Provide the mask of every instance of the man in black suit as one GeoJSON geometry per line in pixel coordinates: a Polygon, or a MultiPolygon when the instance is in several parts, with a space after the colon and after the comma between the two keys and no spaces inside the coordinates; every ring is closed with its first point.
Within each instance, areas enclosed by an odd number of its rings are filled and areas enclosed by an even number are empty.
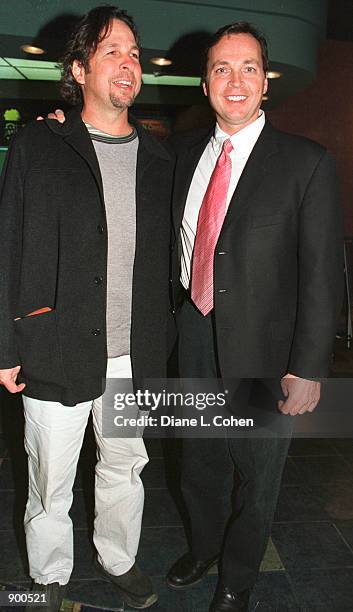
{"type": "Polygon", "coordinates": [[[140,473],[149,459],[142,438],[104,437],[102,430],[102,393],[104,378],[133,378],[137,385],[144,377],[165,377],[167,354],[167,339],[170,203],[173,156],[127,114],[141,87],[138,34],[131,18],[117,7],[102,6],[86,14],[69,41],[63,64],[63,92],[67,101],[79,106],[68,114],[65,126],[50,120],[29,124],[20,132],[11,145],[2,178],[0,208],[1,277],[0,290],[0,382],[12,393],[23,391],[25,415],[25,445],[29,460],[29,494],[25,517],[25,525],[29,566],[35,589],[45,595],[47,604],[42,610],[57,612],[73,566],[73,530],[69,514],[77,463],[88,418],[92,412],[97,448],[94,536],[99,572],[114,585],[130,607],[147,608],[158,600],[150,581],[134,563],[141,529],[144,494],[140,473]]]}
{"type": "MultiPolygon", "coordinates": [[[[271,419],[274,429],[291,416],[314,410],[320,395],[320,384],[314,378],[326,376],[341,302],[342,272],[342,232],[334,164],[328,152],[317,143],[278,131],[271,126],[260,107],[267,87],[268,58],[266,40],[250,23],[239,22],[223,28],[214,35],[207,50],[202,88],[216,114],[216,128],[175,137],[177,162],[174,204],[175,240],[173,266],[174,299],[179,306],[176,313],[179,330],[179,361],[181,377],[218,378],[250,387],[249,379],[271,379],[283,394],[277,394],[271,419]]],[[[256,580],[269,535],[288,447],[289,437],[233,438],[183,441],[182,488],[190,519],[191,533],[191,550],[175,563],[167,577],[168,585],[176,589],[185,588],[200,580],[219,558],[219,582],[209,612],[238,612],[248,610],[249,597],[256,580]],[[236,481],[236,496],[233,505],[230,498],[236,481]]]]}

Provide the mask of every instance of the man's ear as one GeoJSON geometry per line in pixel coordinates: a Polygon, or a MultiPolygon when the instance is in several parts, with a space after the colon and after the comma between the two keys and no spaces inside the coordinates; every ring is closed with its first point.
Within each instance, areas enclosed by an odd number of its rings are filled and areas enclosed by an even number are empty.
{"type": "Polygon", "coordinates": [[[208,97],[208,90],[206,81],[205,80],[202,82],[202,86],[203,90],[205,96],[208,97]]]}
{"type": "Polygon", "coordinates": [[[85,70],[82,64],[82,63],[77,60],[74,60],[71,67],[72,74],[74,78],[79,84],[84,85],[85,83],[85,70]]]}
{"type": "Polygon", "coordinates": [[[263,94],[263,95],[266,94],[266,93],[268,89],[268,81],[267,76],[264,81],[263,94]]]}

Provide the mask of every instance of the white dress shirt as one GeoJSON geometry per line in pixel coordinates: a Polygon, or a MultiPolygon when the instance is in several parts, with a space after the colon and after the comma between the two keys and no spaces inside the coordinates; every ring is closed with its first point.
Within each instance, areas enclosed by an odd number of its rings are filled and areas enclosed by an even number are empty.
{"type": "Polygon", "coordinates": [[[191,272],[191,263],[196,233],[198,216],[205,193],[225,139],[230,138],[234,149],[230,154],[232,162],[232,172],[227,196],[226,207],[228,208],[236,187],[246,163],[257,140],[265,124],[265,114],[261,109],[258,118],[253,122],[238,132],[230,136],[226,133],[216,124],[214,134],[207,145],[200,159],[194,174],[188,193],[181,229],[182,254],[181,259],[181,282],[185,289],[189,288],[191,272]]]}

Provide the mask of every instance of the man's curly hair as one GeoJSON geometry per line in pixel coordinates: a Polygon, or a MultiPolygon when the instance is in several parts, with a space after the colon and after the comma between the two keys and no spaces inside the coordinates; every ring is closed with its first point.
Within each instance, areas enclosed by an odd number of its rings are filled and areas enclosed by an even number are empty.
{"type": "Polygon", "coordinates": [[[85,70],[89,73],[89,60],[91,56],[96,50],[98,45],[109,33],[112,20],[116,19],[125,23],[131,30],[134,35],[137,46],[140,46],[139,38],[136,26],[132,18],[123,10],[115,6],[106,5],[97,7],[88,12],[79,22],[68,42],[66,46],[64,54],[61,60],[61,66],[62,76],[60,86],[61,94],[64,100],[73,105],[80,105],[83,101],[81,87],[74,78],[72,72],[72,65],[75,59],[81,63],[85,70]]]}

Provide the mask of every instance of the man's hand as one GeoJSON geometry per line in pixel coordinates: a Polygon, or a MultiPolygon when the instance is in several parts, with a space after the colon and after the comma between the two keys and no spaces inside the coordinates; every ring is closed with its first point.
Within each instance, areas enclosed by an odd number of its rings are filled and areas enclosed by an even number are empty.
{"type": "Polygon", "coordinates": [[[4,385],[10,393],[16,393],[20,392],[24,389],[26,385],[24,383],[16,384],[16,380],[19,372],[22,366],[18,366],[8,369],[0,369],[0,384],[4,385]]]}
{"type": "Polygon", "coordinates": [[[293,416],[307,412],[312,412],[318,404],[320,397],[320,389],[321,385],[319,382],[308,380],[288,374],[282,378],[281,383],[282,390],[287,399],[284,401],[280,400],[278,403],[279,410],[284,414],[293,416]]]}
{"type": "MultiPolygon", "coordinates": [[[[61,109],[57,109],[53,112],[55,113],[49,113],[47,116],[47,118],[56,120],[60,122],[60,123],[64,123],[66,118],[64,113],[61,109]]],[[[38,115],[37,120],[43,120],[44,118],[45,117],[39,116],[38,115]]]]}

